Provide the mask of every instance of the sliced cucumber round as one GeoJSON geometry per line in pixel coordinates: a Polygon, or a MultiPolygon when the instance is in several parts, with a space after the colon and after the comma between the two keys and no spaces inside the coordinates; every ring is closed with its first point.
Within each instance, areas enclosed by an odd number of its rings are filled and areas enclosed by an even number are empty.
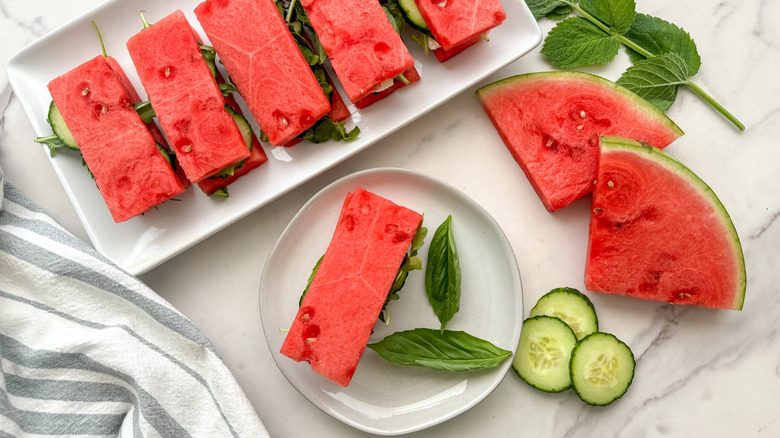
{"type": "Polygon", "coordinates": [[[416,29],[424,31],[428,31],[429,30],[428,26],[418,8],[414,0],[398,0],[398,4],[404,16],[409,24],[416,29]]]}
{"type": "Polygon", "coordinates": [[[578,340],[583,338],[587,335],[598,331],[598,321],[594,307],[588,297],[576,289],[567,287],[560,287],[552,290],[540,298],[535,306],[530,312],[531,317],[542,315],[554,316],[562,320],[572,328],[578,340]]]}
{"type": "Polygon", "coordinates": [[[80,149],[78,145],[73,137],[71,132],[67,126],[59,110],[52,100],[47,116],[47,122],[51,125],[53,133],[62,141],[65,146],[71,149],[78,150],[80,149]]]}
{"type": "Polygon", "coordinates": [[[575,334],[565,322],[557,318],[543,315],[526,319],[523,323],[520,340],[512,365],[513,369],[518,376],[531,386],[545,392],[560,392],[571,387],[571,377],[569,367],[571,353],[577,342],[575,334]]]}
{"type": "Polygon", "coordinates": [[[633,379],[635,368],[635,360],[631,349],[624,343],[611,334],[599,332],[588,335],[578,342],[571,353],[570,369],[573,389],[582,400],[589,405],[600,406],[608,405],[625,394],[633,379]]]}

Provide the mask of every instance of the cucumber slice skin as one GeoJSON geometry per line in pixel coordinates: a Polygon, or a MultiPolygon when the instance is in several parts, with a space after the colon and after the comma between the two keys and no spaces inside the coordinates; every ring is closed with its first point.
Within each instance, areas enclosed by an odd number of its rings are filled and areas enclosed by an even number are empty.
{"type": "Polygon", "coordinates": [[[72,135],[55,103],[52,100],[47,116],[47,122],[51,125],[53,133],[62,141],[65,146],[76,151],[80,149],[72,135]]]}
{"type": "Polygon", "coordinates": [[[598,320],[593,304],[587,296],[575,288],[565,287],[561,287],[552,290],[541,297],[530,312],[530,316],[545,315],[557,317],[567,323],[572,329],[579,340],[592,333],[598,332],[599,327],[598,320]]]}
{"type": "Polygon", "coordinates": [[[572,386],[575,392],[582,401],[593,406],[606,406],[623,396],[627,391],[633,380],[636,364],[633,353],[628,346],[613,335],[608,333],[598,332],[589,335],[578,341],[571,354],[570,367],[572,386]],[[605,363],[611,369],[594,376],[594,369],[603,370],[605,363]]]}
{"type": "Polygon", "coordinates": [[[512,364],[512,368],[517,375],[530,386],[542,391],[550,393],[561,392],[571,387],[571,376],[569,368],[571,353],[577,342],[576,336],[569,326],[558,318],[544,315],[527,318],[523,323],[520,340],[512,364]],[[539,351],[540,347],[555,357],[537,357],[532,355],[532,351],[539,351]]]}
{"type": "Polygon", "coordinates": [[[429,28],[418,8],[414,0],[398,0],[398,4],[404,16],[409,24],[417,30],[425,31],[429,31],[429,28]]]}

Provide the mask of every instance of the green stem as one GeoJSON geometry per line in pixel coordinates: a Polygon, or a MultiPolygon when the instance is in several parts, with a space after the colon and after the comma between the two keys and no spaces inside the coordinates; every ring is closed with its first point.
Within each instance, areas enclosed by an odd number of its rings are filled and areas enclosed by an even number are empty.
{"type": "Polygon", "coordinates": [[[689,80],[685,83],[693,92],[712,106],[722,115],[734,125],[735,125],[740,132],[745,131],[745,125],[741,122],[719,103],[695,83],[689,80]]]}
{"type": "Polygon", "coordinates": [[[296,0],[291,0],[285,19],[285,22],[289,24],[291,22],[292,16],[295,6],[296,0]]]}
{"type": "Polygon", "coordinates": [[[91,22],[96,32],[99,39],[100,44],[103,56],[105,58],[108,56],[107,53],[102,36],[96,23],[93,19],[91,22]]]}
{"type": "MultiPolygon", "coordinates": [[[[646,58],[654,58],[656,55],[617,32],[605,25],[599,20],[585,11],[576,3],[565,0],[563,1],[583,17],[606,33],[614,38],[625,46],[637,52],[646,58]]],[[[688,80],[683,84],[688,86],[692,91],[709,104],[734,125],[736,126],[739,131],[744,131],[745,127],[741,122],[712,97],[691,80],[688,80]]]]}
{"type": "Polygon", "coordinates": [[[143,9],[140,13],[141,18],[143,23],[143,28],[145,29],[151,27],[151,25],[147,20],[144,15],[146,11],[144,10],[143,9]]]}

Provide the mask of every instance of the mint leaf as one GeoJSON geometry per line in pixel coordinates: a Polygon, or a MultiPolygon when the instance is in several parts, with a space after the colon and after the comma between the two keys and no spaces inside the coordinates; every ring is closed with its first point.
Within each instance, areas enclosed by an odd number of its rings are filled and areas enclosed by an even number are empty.
{"type": "Polygon", "coordinates": [[[327,114],[320,119],[311,127],[297,137],[315,143],[322,143],[330,140],[345,141],[354,140],[359,135],[360,129],[356,126],[351,130],[347,132],[344,122],[337,122],[332,120],[327,114]]]}
{"type": "MultiPolygon", "coordinates": [[[[681,28],[662,19],[644,14],[637,14],[634,21],[625,35],[629,39],[656,56],[671,52],[677,53],[685,60],[688,68],[687,73],[689,77],[695,75],[699,70],[701,62],[695,43],[689,34],[681,28]]],[[[628,49],[628,53],[633,63],[647,58],[634,50],[628,49]]]]}
{"type": "Polygon", "coordinates": [[[670,52],[662,55],[638,61],[623,74],[616,82],[643,98],[662,111],[666,111],[675,101],[679,87],[688,83],[687,71],[688,67],[684,59],[676,53],[670,52]]]}
{"type": "Polygon", "coordinates": [[[388,362],[402,365],[419,366],[438,371],[462,372],[471,371],[495,367],[512,355],[511,351],[501,349],[488,341],[481,339],[462,331],[441,331],[425,328],[416,329],[393,333],[376,343],[367,345],[388,362]]]}
{"type": "Polygon", "coordinates": [[[565,2],[561,0],[526,0],[526,3],[533,15],[535,19],[538,19],[552,14],[560,17],[563,12],[565,12],[564,16],[571,12],[571,7],[565,2]],[[568,12],[565,10],[568,9],[568,12]]]}
{"type": "Polygon", "coordinates": [[[581,9],[591,15],[616,32],[620,34],[627,32],[634,20],[636,13],[636,6],[634,0],[612,0],[608,1],[602,0],[582,0],[580,4],[581,9]]]}
{"type": "Polygon", "coordinates": [[[572,17],[557,24],[549,33],[545,40],[541,52],[551,64],[561,68],[573,68],[586,65],[603,64],[611,62],[619,51],[620,44],[617,40],[589,21],[580,17],[572,17]]]}
{"type": "Polygon", "coordinates": [[[557,20],[563,19],[569,16],[572,12],[573,8],[569,5],[560,6],[555,8],[552,12],[549,12],[546,16],[547,18],[557,20]]]}

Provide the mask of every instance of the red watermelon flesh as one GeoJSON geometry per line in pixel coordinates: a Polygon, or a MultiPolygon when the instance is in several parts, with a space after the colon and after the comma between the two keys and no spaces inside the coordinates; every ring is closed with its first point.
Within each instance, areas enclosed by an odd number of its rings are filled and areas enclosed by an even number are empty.
{"type": "Polygon", "coordinates": [[[396,90],[414,82],[420,81],[421,77],[415,67],[413,67],[403,73],[404,78],[407,80],[408,84],[398,79],[394,79],[392,85],[388,88],[376,93],[372,92],[365,97],[355,103],[355,106],[360,109],[365,108],[374,103],[386,97],[396,90]]]}
{"type": "Polygon", "coordinates": [[[665,147],[682,135],[682,131],[667,117],[644,100],[619,85],[597,76],[585,73],[556,71],[514,76],[489,84],[477,90],[477,94],[484,108],[510,152],[523,170],[547,209],[551,212],[566,206],[592,191],[598,155],[598,135],[611,135],[627,137],[659,147],[665,147]]]}
{"type": "MultiPolygon", "coordinates": [[[[140,96],[121,66],[115,58],[108,56],[105,59],[108,65],[112,70],[134,104],[142,101],[140,96]]],[[[155,122],[149,121],[146,125],[156,142],[165,148],[171,150],[167,140],[155,122]]],[[[172,165],[177,175],[185,188],[189,187],[190,183],[174,155],[171,155],[174,157],[172,165]]]]}
{"type": "Polygon", "coordinates": [[[197,182],[229,166],[247,158],[249,151],[234,121],[224,108],[225,101],[208,66],[201,55],[196,36],[182,12],[178,10],[128,39],[127,46],[141,81],[148,95],[161,126],[167,136],[188,179],[193,182],[197,182]]]}
{"type": "Polygon", "coordinates": [[[308,361],[314,371],[343,386],[347,386],[350,382],[400,266],[422,219],[422,215],[358,187],[353,194],[347,195],[334,234],[311,285],[292,324],[281,349],[281,353],[297,361],[308,361]]]}
{"type": "Polygon", "coordinates": [[[233,82],[271,144],[283,145],[310,127],[330,110],[330,104],[319,83],[297,46],[273,0],[207,0],[196,7],[194,11],[233,82]]]}
{"type": "Polygon", "coordinates": [[[596,184],[594,189],[585,275],[585,283],[588,290],[629,296],[678,304],[687,304],[728,309],[742,309],[747,281],[744,260],[739,238],[726,210],[711,189],[690,170],[658,149],[624,138],[602,137],[596,184]]]}
{"type": "Polygon", "coordinates": [[[161,155],[149,130],[132,106],[133,102],[116,76],[102,56],[97,57],[52,80],[47,86],[55,103],[79,147],[86,164],[94,176],[97,185],[115,222],[121,222],[133,217],[166,200],[183,192],[184,188],[166,158],[161,155]]]}
{"type": "Polygon", "coordinates": [[[450,50],[470,40],[474,41],[475,38],[501,24],[506,19],[506,13],[498,0],[414,0],[433,37],[444,50],[450,50]]]}
{"type": "Polygon", "coordinates": [[[448,50],[446,50],[440,47],[433,50],[434,54],[439,62],[444,62],[452,58],[478,42],[483,38],[478,34],[467,40],[455,46],[448,50]]]}
{"type": "Polygon", "coordinates": [[[356,103],[381,85],[383,81],[396,77],[413,66],[413,60],[401,38],[390,23],[378,0],[300,0],[313,27],[349,100],[356,103]]]}
{"type": "MultiPolygon", "coordinates": [[[[226,187],[256,168],[267,162],[267,157],[257,136],[252,131],[251,142],[252,145],[249,158],[246,159],[241,166],[236,169],[232,175],[223,178],[218,176],[210,177],[200,181],[198,185],[201,190],[209,196],[218,190],[226,187]]],[[[225,97],[226,101],[237,113],[242,114],[240,107],[231,94],[225,97]]]]}

